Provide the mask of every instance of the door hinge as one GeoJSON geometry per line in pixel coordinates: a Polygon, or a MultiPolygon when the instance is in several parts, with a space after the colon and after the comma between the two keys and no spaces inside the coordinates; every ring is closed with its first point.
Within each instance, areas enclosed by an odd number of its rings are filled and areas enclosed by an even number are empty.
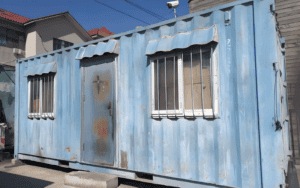
{"type": "Polygon", "coordinates": [[[83,152],[84,150],[84,142],[83,144],[83,152]]]}

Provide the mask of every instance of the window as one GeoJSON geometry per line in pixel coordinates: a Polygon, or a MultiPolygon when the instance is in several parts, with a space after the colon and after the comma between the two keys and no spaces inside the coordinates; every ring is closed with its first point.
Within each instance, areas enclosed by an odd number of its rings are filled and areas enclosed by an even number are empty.
{"type": "Polygon", "coordinates": [[[70,47],[68,46],[73,46],[74,44],[70,42],[64,41],[59,39],[53,38],[53,50],[57,50],[63,48],[70,47]]]}
{"type": "Polygon", "coordinates": [[[6,28],[0,27],[0,46],[6,46],[7,43],[6,38],[6,28]]]}
{"type": "Polygon", "coordinates": [[[215,49],[213,45],[208,45],[204,46],[193,47],[179,51],[177,50],[172,53],[163,53],[163,55],[159,55],[152,58],[151,62],[152,70],[152,117],[175,116],[181,116],[192,117],[201,116],[209,118],[214,117],[217,110],[218,97],[217,90],[217,64],[216,59],[213,54],[215,49]]]}
{"type": "Polygon", "coordinates": [[[19,35],[13,30],[11,30],[7,29],[6,33],[6,37],[7,47],[14,48],[19,48],[19,35]]]}
{"type": "Polygon", "coordinates": [[[30,117],[28,118],[54,118],[55,94],[54,96],[55,80],[55,73],[50,73],[40,76],[32,76],[28,77],[28,94],[29,92],[28,99],[29,103],[28,104],[29,112],[28,116],[30,117]]]}

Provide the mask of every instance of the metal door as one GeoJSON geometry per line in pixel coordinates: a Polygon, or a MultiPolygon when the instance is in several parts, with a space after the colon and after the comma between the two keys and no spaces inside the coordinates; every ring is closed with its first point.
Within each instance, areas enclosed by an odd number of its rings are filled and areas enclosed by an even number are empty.
{"type": "Polygon", "coordinates": [[[86,162],[98,164],[113,165],[114,163],[114,156],[115,152],[114,141],[114,101],[114,62],[115,58],[112,56],[103,56],[81,61],[81,65],[83,70],[83,83],[82,87],[83,107],[82,147],[82,160],[86,162]]]}

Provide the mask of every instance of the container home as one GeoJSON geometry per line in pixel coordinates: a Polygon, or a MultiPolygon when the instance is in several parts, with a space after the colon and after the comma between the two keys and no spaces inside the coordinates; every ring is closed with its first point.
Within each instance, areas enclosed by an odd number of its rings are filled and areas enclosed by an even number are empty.
{"type": "Polygon", "coordinates": [[[289,126],[288,121],[283,40],[276,29],[276,21],[274,13],[274,0],[242,0],[204,11],[191,14],[130,31],[33,57],[17,60],[16,65],[15,158],[32,160],[57,165],[68,165],[73,168],[117,175],[128,178],[146,177],[155,183],[180,187],[241,187],[245,188],[262,187],[274,188],[284,187],[290,151],[289,147],[289,126]]]}

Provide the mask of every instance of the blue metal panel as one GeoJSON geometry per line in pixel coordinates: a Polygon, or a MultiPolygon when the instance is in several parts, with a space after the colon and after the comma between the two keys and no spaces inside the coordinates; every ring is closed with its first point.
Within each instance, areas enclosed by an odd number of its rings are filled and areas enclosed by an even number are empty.
{"type": "MultiPolygon", "coordinates": [[[[275,131],[274,120],[275,117],[274,112],[275,104],[280,107],[280,96],[276,96],[274,92],[275,91],[279,92],[279,88],[278,81],[275,85],[275,79],[280,80],[275,77],[276,74],[272,63],[283,64],[283,58],[280,58],[281,51],[279,47],[281,44],[275,29],[276,25],[276,21],[274,16],[268,7],[272,4],[274,4],[274,0],[267,0],[265,1],[255,1],[254,4],[255,39],[256,47],[257,83],[259,116],[260,138],[261,148],[262,182],[264,187],[277,187],[281,184],[285,184],[283,169],[283,161],[286,160],[288,153],[284,151],[283,144],[286,144],[283,139],[285,135],[283,130],[275,131]],[[259,32],[263,30],[265,32],[259,32]]],[[[278,109],[279,121],[281,121],[280,114],[281,116],[280,109],[278,109]]]]}
{"type": "Polygon", "coordinates": [[[55,119],[27,119],[28,107],[28,103],[27,99],[28,95],[27,81],[27,77],[20,78],[18,86],[20,89],[20,104],[19,108],[22,113],[18,117],[21,123],[18,130],[23,133],[18,135],[20,140],[23,140],[17,144],[19,144],[19,153],[29,154],[44,157],[54,158],[64,160],[79,160],[80,154],[80,126],[81,128],[80,117],[74,113],[80,112],[80,101],[80,94],[73,91],[80,91],[80,80],[78,83],[78,74],[80,77],[80,72],[79,61],[74,58],[78,50],[72,49],[62,53],[52,54],[38,58],[28,60],[21,62],[19,72],[20,70],[20,75],[24,75],[24,73],[28,68],[49,62],[58,62],[57,67],[56,80],[57,78],[55,94],[57,96],[56,105],[56,110],[55,119]],[[73,78],[72,81],[69,79],[73,78]]]}
{"type": "Polygon", "coordinates": [[[28,68],[24,75],[25,77],[30,76],[46,74],[52,72],[56,73],[55,72],[57,71],[57,67],[55,62],[47,62],[49,63],[41,64],[40,64],[36,66],[28,68]]]}
{"type": "Polygon", "coordinates": [[[50,159],[43,158],[29,155],[19,154],[18,155],[18,159],[28,160],[35,161],[36,161],[49,164],[54,165],[59,165],[59,161],[50,159]]]}
{"type": "MultiPolygon", "coordinates": [[[[95,45],[112,38],[117,40],[120,52],[117,58],[117,73],[116,88],[117,95],[116,120],[117,124],[116,162],[115,167],[105,167],[107,173],[115,173],[114,168],[128,172],[143,172],[153,174],[159,177],[164,177],[194,181],[206,186],[257,187],[277,187],[284,182],[283,171],[286,167],[287,156],[288,152],[286,138],[289,125],[283,120],[287,116],[285,104],[280,103],[280,95],[276,99],[278,115],[283,127],[282,131],[276,131],[272,126],[274,114],[274,87],[286,98],[286,92],[279,83],[275,86],[275,73],[273,69],[273,63],[278,61],[278,67],[284,72],[284,57],[278,45],[280,41],[277,37],[274,18],[269,10],[270,6],[274,2],[270,0],[263,1],[255,0],[254,4],[248,1],[240,1],[226,5],[163,22],[154,25],[80,45],[28,59],[21,60],[17,67],[17,72],[20,82],[16,80],[19,99],[16,103],[16,114],[18,122],[22,122],[15,131],[19,138],[16,148],[18,152],[60,160],[71,160],[80,162],[80,139],[86,139],[92,132],[80,135],[84,129],[80,126],[81,118],[81,72],[80,61],[75,58],[83,58],[85,51],[90,58],[95,52],[95,47],[86,46],[90,44],[95,45]],[[191,32],[198,28],[207,28],[215,25],[218,29],[219,38],[216,50],[218,57],[219,85],[219,105],[220,113],[218,119],[207,119],[200,117],[189,119],[182,117],[175,119],[164,118],[159,120],[151,118],[151,76],[150,59],[145,55],[148,42],[166,35],[172,36],[182,32],[191,32]],[[27,119],[27,78],[22,76],[28,68],[52,61],[57,61],[56,112],[54,120],[34,119],[27,119]],[[225,24],[226,13],[231,15],[230,24],[225,24]]],[[[96,170],[105,168],[99,167],[89,167],[79,164],[71,163],[79,168],[96,170]]],[[[175,41],[174,46],[184,41],[175,41]]],[[[282,78],[276,78],[281,82],[282,78]]]]}
{"type": "MultiPolygon", "coordinates": [[[[214,25],[207,28],[195,28],[194,30],[187,32],[182,33],[178,33],[174,35],[171,35],[170,32],[165,32],[166,34],[162,33],[161,35],[162,37],[158,39],[152,40],[149,41],[146,50],[146,55],[150,55],[155,53],[158,52],[167,52],[176,49],[184,49],[190,47],[188,46],[197,45],[203,45],[208,44],[208,43],[213,41],[218,42],[218,32],[217,27],[218,26],[214,25]]],[[[167,26],[166,26],[166,28],[171,28],[167,26]]],[[[174,28],[170,30],[174,31],[174,28]]],[[[189,23],[191,22],[186,22],[189,23]]]]}

